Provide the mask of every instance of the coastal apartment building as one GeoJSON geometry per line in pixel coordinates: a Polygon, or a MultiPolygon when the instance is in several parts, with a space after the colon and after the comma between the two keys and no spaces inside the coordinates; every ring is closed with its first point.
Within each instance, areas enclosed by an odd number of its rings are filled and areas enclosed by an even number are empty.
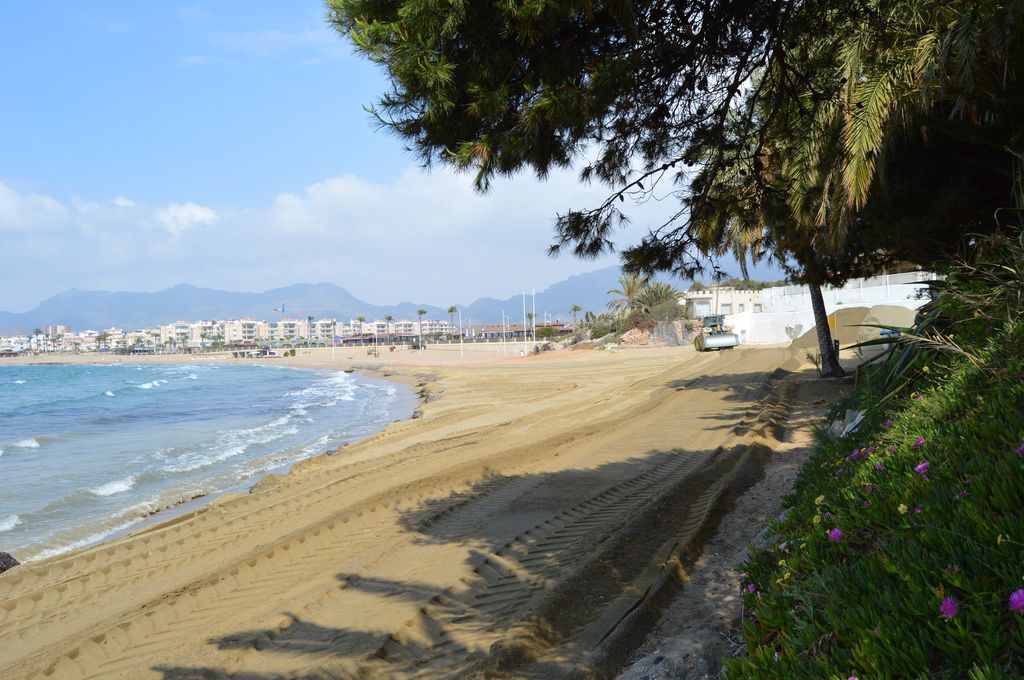
{"type": "Polygon", "coordinates": [[[419,325],[422,326],[422,333],[425,335],[450,335],[452,331],[449,320],[423,319],[419,325]]]}
{"type": "Polygon", "coordinates": [[[270,338],[270,324],[265,321],[246,318],[234,320],[221,321],[223,343],[228,346],[241,345],[255,345],[270,338]]]}
{"type": "Polygon", "coordinates": [[[740,289],[722,286],[724,287],[710,287],[699,290],[691,289],[683,293],[679,300],[680,306],[685,306],[687,317],[692,319],[701,318],[709,315],[742,313],[748,311],[758,313],[763,311],[764,307],[762,291],[758,290],[740,289]]]}

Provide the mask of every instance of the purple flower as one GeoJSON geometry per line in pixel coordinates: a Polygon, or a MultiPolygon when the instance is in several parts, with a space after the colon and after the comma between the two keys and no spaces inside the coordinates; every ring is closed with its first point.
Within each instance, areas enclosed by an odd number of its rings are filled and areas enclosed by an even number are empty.
{"type": "Polygon", "coordinates": [[[945,597],[940,604],[940,615],[947,619],[951,619],[958,613],[958,603],[953,597],[945,597]]]}
{"type": "Polygon", "coordinates": [[[895,453],[897,452],[897,448],[894,444],[893,446],[890,446],[889,451],[893,453],[895,453]]]}
{"type": "Polygon", "coordinates": [[[913,444],[912,446],[916,448],[917,447],[919,447],[924,444],[926,440],[925,437],[919,437],[913,444]]]}
{"type": "Polygon", "coordinates": [[[751,593],[754,593],[756,590],[756,585],[752,583],[750,583],[746,586],[746,590],[751,593]]]}
{"type": "Polygon", "coordinates": [[[964,499],[967,495],[967,491],[959,491],[955,496],[955,500],[960,500],[964,499]]]}
{"type": "Polygon", "coordinates": [[[930,461],[926,460],[916,466],[914,469],[915,472],[923,476],[928,470],[930,466],[930,461]]]}
{"type": "Polygon", "coordinates": [[[892,425],[892,421],[889,419],[888,419],[884,421],[883,426],[887,428],[891,427],[892,425]]]}
{"type": "Polygon", "coordinates": [[[1019,589],[1010,594],[1008,602],[1011,610],[1020,613],[1024,612],[1024,589],[1019,589]]]}
{"type": "Polygon", "coordinates": [[[916,506],[913,511],[916,514],[921,513],[923,510],[922,506],[916,506]]]}
{"type": "Polygon", "coordinates": [[[860,449],[855,449],[849,457],[849,459],[854,460],[855,460],[859,459],[861,454],[860,449]]]}
{"type": "Polygon", "coordinates": [[[870,446],[864,450],[864,454],[867,455],[873,453],[876,449],[876,445],[872,445],[870,446]]]}
{"type": "Polygon", "coordinates": [[[877,463],[874,467],[875,471],[880,473],[884,472],[885,469],[883,464],[881,463],[877,463]]]}
{"type": "Polygon", "coordinates": [[[828,537],[831,542],[836,543],[840,542],[843,536],[843,532],[838,528],[834,528],[828,532],[828,537]]]}
{"type": "Polygon", "coordinates": [[[946,572],[952,575],[956,574],[958,570],[957,566],[953,565],[951,565],[946,568],[946,572]]]}
{"type": "Polygon", "coordinates": [[[1022,444],[1016,449],[1016,453],[1018,457],[1020,457],[1024,456],[1024,443],[1020,443],[1022,444]]]}
{"type": "Polygon", "coordinates": [[[831,519],[832,517],[832,513],[828,511],[826,511],[824,515],[825,518],[827,519],[831,519]]]}

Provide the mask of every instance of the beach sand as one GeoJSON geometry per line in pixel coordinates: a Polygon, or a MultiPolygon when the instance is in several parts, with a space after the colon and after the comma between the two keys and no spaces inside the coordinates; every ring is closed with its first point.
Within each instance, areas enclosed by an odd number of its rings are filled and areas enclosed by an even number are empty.
{"type": "MultiPolygon", "coordinates": [[[[643,641],[643,625],[686,575],[703,542],[746,490],[761,480],[786,427],[786,383],[800,364],[786,348],[745,348],[704,355],[679,347],[554,352],[508,359],[494,346],[383,352],[379,359],[353,349],[299,350],[299,357],[269,360],[286,365],[365,369],[412,384],[424,400],[415,419],[394,423],[381,433],[260,481],[249,494],[221,497],[204,507],[116,540],[0,574],[0,673],[3,677],[244,678],[248,680],[306,677],[559,677],[573,672],[606,675],[608,660],[643,641]]],[[[95,354],[69,360],[97,361],[95,354]]]]}

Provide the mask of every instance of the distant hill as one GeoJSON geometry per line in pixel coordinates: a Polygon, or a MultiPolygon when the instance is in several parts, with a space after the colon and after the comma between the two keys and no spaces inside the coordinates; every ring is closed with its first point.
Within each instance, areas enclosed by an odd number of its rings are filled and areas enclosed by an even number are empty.
{"type": "MultiPolygon", "coordinates": [[[[408,302],[387,306],[372,305],[359,300],[343,288],[329,283],[297,284],[260,293],[223,291],[183,284],[163,291],[147,293],[69,290],[46,299],[35,308],[23,313],[0,312],[0,334],[26,333],[49,324],[64,324],[75,330],[100,329],[114,326],[130,330],[179,321],[210,320],[248,317],[271,320],[281,318],[282,314],[271,310],[285,306],[288,316],[303,318],[309,315],[347,320],[362,315],[369,319],[382,318],[388,313],[399,319],[415,320],[417,307],[426,309],[430,318],[448,318],[447,306],[408,302]]],[[[613,266],[571,277],[536,293],[537,320],[543,320],[546,312],[551,319],[571,319],[571,306],[577,304],[589,311],[604,312],[609,298],[606,291],[617,286],[620,268],[613,266]]],[[[463,318],[471,318],[474,324],[499,322],[504,311],[514,321],[522,319],[522,299],[519,294],[505,299],[482,298],[462,307],[463,318]]],[[[527,311],[532,311],[532,297],[527,290],[527,311]]]]}

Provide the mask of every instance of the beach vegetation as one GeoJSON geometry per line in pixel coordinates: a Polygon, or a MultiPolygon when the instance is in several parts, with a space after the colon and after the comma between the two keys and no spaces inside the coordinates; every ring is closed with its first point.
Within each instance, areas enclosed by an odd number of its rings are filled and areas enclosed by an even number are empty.
{"type": "Polygon", "coordinates": [[[619,287],[608,290],[607,294],[615,296],[608,303],[608,308],[617,313],[628,313],[643,306],[641,297],[649,287],[649,280],[646,276],[626,272],[619,277],[619,287]]]}
{"type": "Polygon", "coordinates": [[[978,239],[969,257],[950,270],[947,281],[935,284],[936,295],[883,359],[863,367],[860,386],[831,411],[831,418],[852,407],[865,414],[856,430],[839,439],[819,430],[815,454],[800,474],[783,518],[773,524],[767,545],[754,551],[744,568],[745,638],[748,656],[727,662],[729,678],[912,677],[1019,677],[1024,674],[1024,583],[1020,560],[1024,544],[1024,296],[1024,243],[1019,232],[978,239]]]}

